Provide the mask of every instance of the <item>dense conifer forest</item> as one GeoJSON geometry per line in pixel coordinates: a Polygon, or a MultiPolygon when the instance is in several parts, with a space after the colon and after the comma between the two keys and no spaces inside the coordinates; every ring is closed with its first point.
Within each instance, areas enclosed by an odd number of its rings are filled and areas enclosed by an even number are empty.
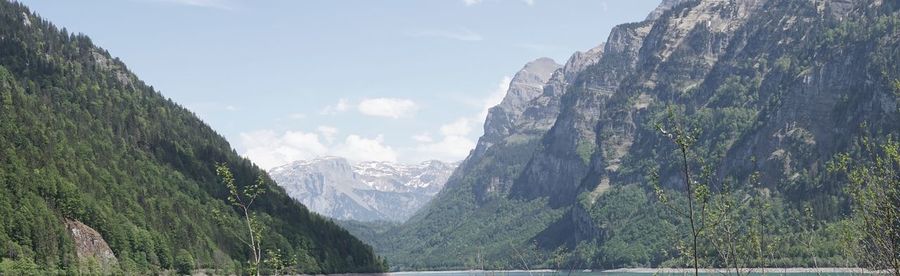
{"type": "Polygon", "coordinates": [[[122,62],[91,42],[89,37],[56,27],[18,3],[0,0],[0,260],[0,274],[46,272],[99,271],[101,265],[95,260],[77,257],[74,241],[67,231],[65,220],[75,220],[99,231],[119,261],[106,272],[133,273],[153,273],[187,265],[199,269],[225,269],[236,272],[246,268],[250,251],[237,239],[245,229],[236,209],[225,201],[228,192],[216,174],[215,165],[220,162],[228,164],[239,186],[250,185],[261,175],[268,186],[251,210],[261,226],[263,252],[279,252],[287,271],[317,273],[382,271],[385,263],[373,254],[372,249],[330,221],[309,211],[296,201],[291,199],[258,168],[235,152],[227,141],[191,112],[167,98],[132,74],[122,62]]]}

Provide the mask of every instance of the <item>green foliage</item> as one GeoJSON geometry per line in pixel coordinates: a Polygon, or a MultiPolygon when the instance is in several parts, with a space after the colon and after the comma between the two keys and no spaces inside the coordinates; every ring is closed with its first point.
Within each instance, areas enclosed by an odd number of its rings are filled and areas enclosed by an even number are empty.
{"type": "MultiPolygon", "coordinates": [[[[257,177],[257,181],[251,185],[246,185],[242,191],[236,186],[233,174],[226,164],[217,164],[216,167],[217,174],[222,180],[229,192],[228,202],[241,209],[247,228],[247,238],[241,238],[242,235],[234,234],[238,239],[249,247],[251,251],[250,268],[251,274],[259,275],[260,267],[260,263],[262,259],[262,231],[263,227],[259,224],[259,220],[252,213],[250,209],[258,197],[265,192],[265,179],[261,176],[257,177]]],[[[214,215],[221,215],[217,211],[214,215]]]]}
{"type": "MultiPolygon", "coordinates": [[[[739,76],[730,76],[715,90],[713,95],[709,101],[717,105],[734,106],[738,106],[736,107],[751,105],[758,101],[758,94],[752,92],[758,91],[752,87],[753,84],[749,81],[739,76]]],[[[781,66],[788,66],[786,65],[778,65],[781,66]]]]}
{"type": "Polygon", "coordinates": [[[563,217],[566,209],[552,209],[546,199],[527,200],[508,198],[511,181],[506,180],[518,175],[534,151],[537,144],[537,139],[529,139],[525,142],[494,144],[480,161],[467,164],[470,172],[448,183],[442,191],[426,210],[415,215],[406,223],[415,227],[396,227],[392,225],[376,224],[370,228],[366,225],[343,223],[351,232],[373,244],[386,259],[391,261],[391,270],[448,269],[469,269],[479,267],[495,269],[524,269],[522,257],[530,268],[546,262],[546,258],[529,239],[539,234],[553,222],[563,217]],[[491,179],[504,179],[501,184],[491,179]]]}
{"type": "Polygon", "coordinates": [[[858,237],[854,252],[861,263],[866,267],[877,270],[886,269],[895,275],[900,275],[900,143],[889,136],[883,143],[879,144],[868,139],[862,139],[861,143],[862,153],[859,160],[855,160],[847,153],[839,154],[829,165],[830,171],[843,173],[849,183],[847,189],[853,200],[853,219],[855,223],[858,237]]]}
{"type": "MultiPolygon", "coordinates": [[[[657,127],[663,135],[675,142],[678,159],[680,185],[673,185],[682,192],[672,193],[659,183],[660,175],[657,170],[653,170],[650,177],[657,197],[655,204],[666,207],[667,213],[656,224],[672,223],[676,225],[677,249],[662,265],[699,267],[722,267],[735,274],[746,274],[754,267],[784,266],[789,265],[810,266],[846,264],[848,260],[836,242],[829,242],[836,234],[825,231],[823,225],[814,222],[812,208],[807,205],[803,214],[791,213],[794,209],[771,197],[768,189],[761,189],[759,173],[752,174],[742,183],[747,185],[740,189],[734,189],[732,180],[717,177],[718,173],[705,160],[717,160],[715,152],[694,149],[707,149],[702,141],[716,138],[694,130],[689,130],[678,122],[676,109],[669,108],[668,115],[670,123],[665,127],[659,122],[657,127]],[[786,221],[799,221],[795,224],[785,224],[786,221]]],[[[715,128],[716,124],[706,124],[721,133],[721,128],[715,128]]]]}
{"type": "Polygon", "coordinates": [[[297,259],[286,258],[281,252],[280,250],[266,250],[266,259],[264,260],[265,268],[271,273],[266,273],[266,275],[281,275],[288,269],[296,265],[297,259]]]}
{"type": "MultiPolygon", "coordinates": [[[[844,219],[851,201],[842,182],[825,175],[824,159],[848,147],[848,141],[861,134],[851,126],[859,120],[879,120],[872,128],[881,134],[898,133],[898,112],[882,107],[897,107],[890,97],[898,95],[898,13],[866,10],[877,5],[864,1],[839,19],[830,11],[820,11],[808,1],[777,1],[741,24],[737,31],[711,34],[708,29],[696,37],[686,36],[681,44],[658,43],[666,34],[665,21],[625,25],[622,34],[641,24],[654,25],[637,58],[619,53],[604,55],[595,67],[599,72],[585,71],[575,78],[591,82],[573,84],[563,100],[566,124],[586,123],[573,131],[596,132],[599,141],[572,144],[557,134],[549,134],[533,148],[544,149],[553,156],[577,156],[576,163],[559,160],[541,169],[563,170],[610,159],[610,154],[594,155],[595,145],[615,144],[613,137],[631,142],[617,169],[593,168],[580,183],[577,200],[558,210],[565,214],[548,221],[534,220],[545,229],[534,232],[574,238],[539,250],[545,261],[528,263],[533,267],[565,267],[692,266],[692,245],[684,237],[699,236],[696,248],[699,266],[727,267],[744,275],[746,267],[825,266],[854,266],[857,261],[843,250],[853,239],[848,230],[857,224],[844,219]],[[665,205],[687,206],[690,198],[706,203],[707,225],[690,231],[689,221],[665,205]],[[684,140],[671,142],[656,129],[672,112],[680,119],[684,140]],[[681,169],[686,162],[699,185],[688,190],[681,169]],[[590,193],[605,176],[612,187],[596,199],[590,193]],[[647,108],[634,109],[634,99],[647,94],[653,101],[647,108]],[[618,85],[609,97],[575,91],[610,90],[607,84],[618,85]],[[661,185],[651,187],[647,172],[655,168],[661,185]],[[680,143],[692,145],[685,162],[678,148],[680,143]],[[664,60],[656,60],[659,53],[673,53],[664,60]],[[632,72],[622,64],[636,64],[632,72]],[[578,118],[591,113],[599,118],[578,118]]],[[[412,265],[399,268],[458,268],[497,267],[522,268],[499,252],[506,244],[493,241],[513,240],[521,251],[543,236],[509,230],[509,218],[522,213],[492,209],[497,205],[510,203],[531,209],[533,202],[514,201],[502,194],[484,201],[478,185],[525,179],[516,165],[533,161],[533,150],[495,145],[500,151],[484,153],[485,162],[462,167],[454,176],[461,178],[424,211],[399,228],[366,234],[376,240],[380,236],[399,237],[375,244],[397,263],[412,265]],[[499,219],[488,212],[497,212],[506,216],[499,219]]],[[[551,189],[537,196],[552,196],[565,186],[543,178],[551,189]]]]}
{"type": "Polygon", "coordinates": [[[451,195],[447,194],[443,196],[451,196],[458,201],[447,201],[440,207],[444,212],[418,215],[433,216],[440,216],[436,221],[453,224],[444,225],[434,224],[421,225],[429,228],[413,233],[408,232],[400,233],[393,232],[411,230],[392,228],[386,232],[392,235],[376,235],[377,248],[397,248],[383,253],[391,260],[402,260],[402,263],[395,263],[391,270],[450,269],[468,269],[484,267],[486,269],[524,269],[547,261],[532,244],[519,242],[539,234],[549,223],[562,217],[562,210],[553,210],[547,207],[547,200],[524,201],[503,199],[494,201],[476,211],[469,207],[464,207],[457,203],[471,200],[463,197],[464,193],[451,195]],[[462,219],[467,217],[484,217],[493,223],[482,223],[476,220],[462,219]],[[448,246],[454,248],[453,252],[439,249],[448,246]]]}
{"type": "Polygon", "coordinates": [[[186,250],[182,249],[176,254],[174,267],[176,272],[182,275],[191,275],[191,273],[195,267],[194,257],[186,250]]]}
{"type": "Polygon", "coordinates": [[[586,165],[590,164],[591,158],[596,148],[595,144],[589,141],[582,141],[577,144],[576,152],[581,159],[584,163],[586,165]]]}
{"type": "Polygon", "coordinates": [[[7,275],[37,275],[39,271],[37,265],[32,261],[26,258],[21,258],[17,260],[13,260],[4,258],[0,262],[0,274],[7,275]]]}
{"type": "Polygon", "coordinates": [[[591,217],[601,233],[599,250],[596,255],[589,257],[597,262],[593,266],[606,268],[621,267],[652,267],[674,256],[666,248],[673,243],[672,234],[675,226],[671,223],[672,219],[664,216],[660,205],[656,204],[647,196],[647,192],[642,188],[636,185],[628,185],[619,187],[614,187],[597,199],[597,203],[590,210],[591,217]]]}
{"type": "Polygon", "coordinates": [[[699,264],[698,239],[709,224],[705,212],[710,197],[709,192],[709,180],[711,174],[709,170],[704,170],[700,176],[693,175],[691,168],[691,162],[688,157],[699,136],[698,129],[690,130],[684,127],[674,114],[674,110],[670,109],[669,122],[668,127],[661,124],[657,126],[658,130],[675,144],[680,154],[679,158],[681,170],[679,177],[683,177],[684,193],[688,203],[683,206],[669,204],[658,182],[658,176],[653,176],[654,186],[661,203],[673,211],[673,213],[683,219],[687,219],[690,227],[690,253],[695,276],[698,275],[699,264]]]}
{"type": "MultiPolygon", "coordinates": [[[[243,226],[238,210],[226,200],[230,191],[217,182],[215,163],[226,162],[231,165],[235,183],[252,183],[260,178],[270,182],[264,172],[236,153],[225,140],[191,112],[167,99],[128,71],[125,65],[91,42],[87,36],[70,34],[35,16],[20,3],[0,1],[0,79],[0,218],[0,257],[17,262],[29,260],[45,271],[81,269],[73,242],[61,222],[65,218],[79,220],[100,232],[128,274],[140,274],[174,268],[178,249],[184,249],[192,255],[198,268],[218,268],[246,261],[248,257],[241,243],[228,234],[243,226]],[[22,16],[28,16],[33,25],[24,26],[22,16]],[[218,218],[208,216],[218,211],[218,218]]],[[[382,271],[382,263],[367,246],[330,221],[310,212],[277,187],[268,185],[241,190],[248,194],[258,194],[253,210],[266,225],[266,231],[260,233],[264,240],[275,241],[285,255],[305,254],[316,266],[297,268],[301,272],[317,273],[382,271]]]]}
{"type": "MultiPolygon", "coordinates": [[[[845,251],[853,241],[854,227],[864,224],[844,219],[850,205],[860,201],[844,189],[848,182],[826,175],[823,159],[849,148],[850,141],[864,134],[851,123],[872,119],[872,124],[861,129],[874,131],[880,139],[897,134],[900,109],[892,110],[897,102],[891,102],[900,90],[897,79],[898,14],[867,10],[862,14],[853,14],[840,21],[811,21],[812,39],[805,38],[801,45],[785,46],[776,51],[757,49],[748,57],[741,54],[741,59],[719,60],[716,66],[722,69],[710,71],[697,90],[687,94],[677,94],[683,98],[649,106],[631,152],[625,157],[616,176],[624,183],[646,183],[646,172],[656,168],[664,195],[649,204],[687,205],[686,195],[674,191],[684,189],[677,143],[668,143],[664,137],[648,138],[669,115],[669,106],[688,129],[704,129],[697,134],[690,160],[691,168],[702,169],[705,164],[714,164],[716,179],[701,194],[710,194],[710,228],[706,229],[699,244],[702,266],[732,267],[773,266],[855,266],[859,257],[845,251]],[[827,102],[817,101],[824,95],[840,96],[844,102],[832,107],[827,102]],[[823,72],[846,72],[860,75],[842,77],[839,83],[823,72]],[[821,87],[822,83],[852,87],[848,88],[821,87]],[[734,246],[735,252],[724,252],[725,245],[734,246]],[[731,185],[732,192],[722,193],[726,185],[731,185]],[[882,105],[882,109],[872,110],[873,105],[882,105]]],[[[770,44],[802,36],[807,32],[779,31],[748,40],[736,39],[746,44],[745,55],[755,47],[774,47],[770,44]]],[[[670,259],[660,265],[685,266],[684,256],[690,246],[681,241],[670,259]]],[[[659,224],[670,223],[679,227],[678,237],[688,236],[684,222],[667,214],[659,224]]],[[[797,16],[774,8],[766,17],[797,16]]],[[[763,33],[767,25],[756,25],[751,22],[746,28],[763,33]]],[[[601,246],[612,245],[612,236],[597,238],[601,246]]],[[[656,72],[661,76],[680,73],[676,70],[656,72]]],[[[864,11],[876,5],[859,8],[864,11]]]]}

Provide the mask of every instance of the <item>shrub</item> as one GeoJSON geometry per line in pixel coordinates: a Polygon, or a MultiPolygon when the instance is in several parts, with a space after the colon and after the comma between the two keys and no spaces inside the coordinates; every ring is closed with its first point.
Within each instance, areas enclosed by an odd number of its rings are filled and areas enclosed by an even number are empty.
{"type": "Polygon", "coordinates": [[[189,275],[194,268],[195,264],[194,265],[194,260],[191,254],[186,250],[182,249],[178,251],[175,260],[175,268],[178,274],[183,275],[189,275]]]}

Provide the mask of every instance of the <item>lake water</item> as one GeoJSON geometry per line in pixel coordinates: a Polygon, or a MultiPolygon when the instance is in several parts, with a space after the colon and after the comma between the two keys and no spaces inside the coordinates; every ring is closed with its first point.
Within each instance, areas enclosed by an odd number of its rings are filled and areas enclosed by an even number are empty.
{"type": "MultiPolygon", "coordinates": [[[[387,273],[387,275],[396,276],[561,276],[641,276],[664,275],[682,275],[686,276],[693,275],[693,272],[655,272],[615,271],[552,271],[542,270],[540,271],[432,271],[410,272],[399,272],[387,273]]],[[[858,272],[843,271],[821,270],[817,273],[814,271],[789,271],[770,269],[764,274],[760,272],[752,273],[749,275],[776,275],[799,276],[841,276],[858,275],[858,272]]],[[[734,274],[723,272],[701,272],[700,275],[717,276],[734,274]]]]}

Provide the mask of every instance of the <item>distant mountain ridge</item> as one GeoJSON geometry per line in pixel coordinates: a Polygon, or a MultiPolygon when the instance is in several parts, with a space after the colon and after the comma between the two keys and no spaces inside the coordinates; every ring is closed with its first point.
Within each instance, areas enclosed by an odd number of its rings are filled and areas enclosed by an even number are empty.
{"type": "Polygon", "coordinates": [[[441,190],[458,163],[446,163],[439,161],[428,161],[416,164],[408,164],[372,161],[353,163],[341,157],[322,157],[314,159],[297,161],[271,169],[269,173],[278,184],[285,189],[288,195],[300,201],[317,213],[340,220],[377,221],[391,221],[400,222],[404,221],[426,204],[441,190]]]}

